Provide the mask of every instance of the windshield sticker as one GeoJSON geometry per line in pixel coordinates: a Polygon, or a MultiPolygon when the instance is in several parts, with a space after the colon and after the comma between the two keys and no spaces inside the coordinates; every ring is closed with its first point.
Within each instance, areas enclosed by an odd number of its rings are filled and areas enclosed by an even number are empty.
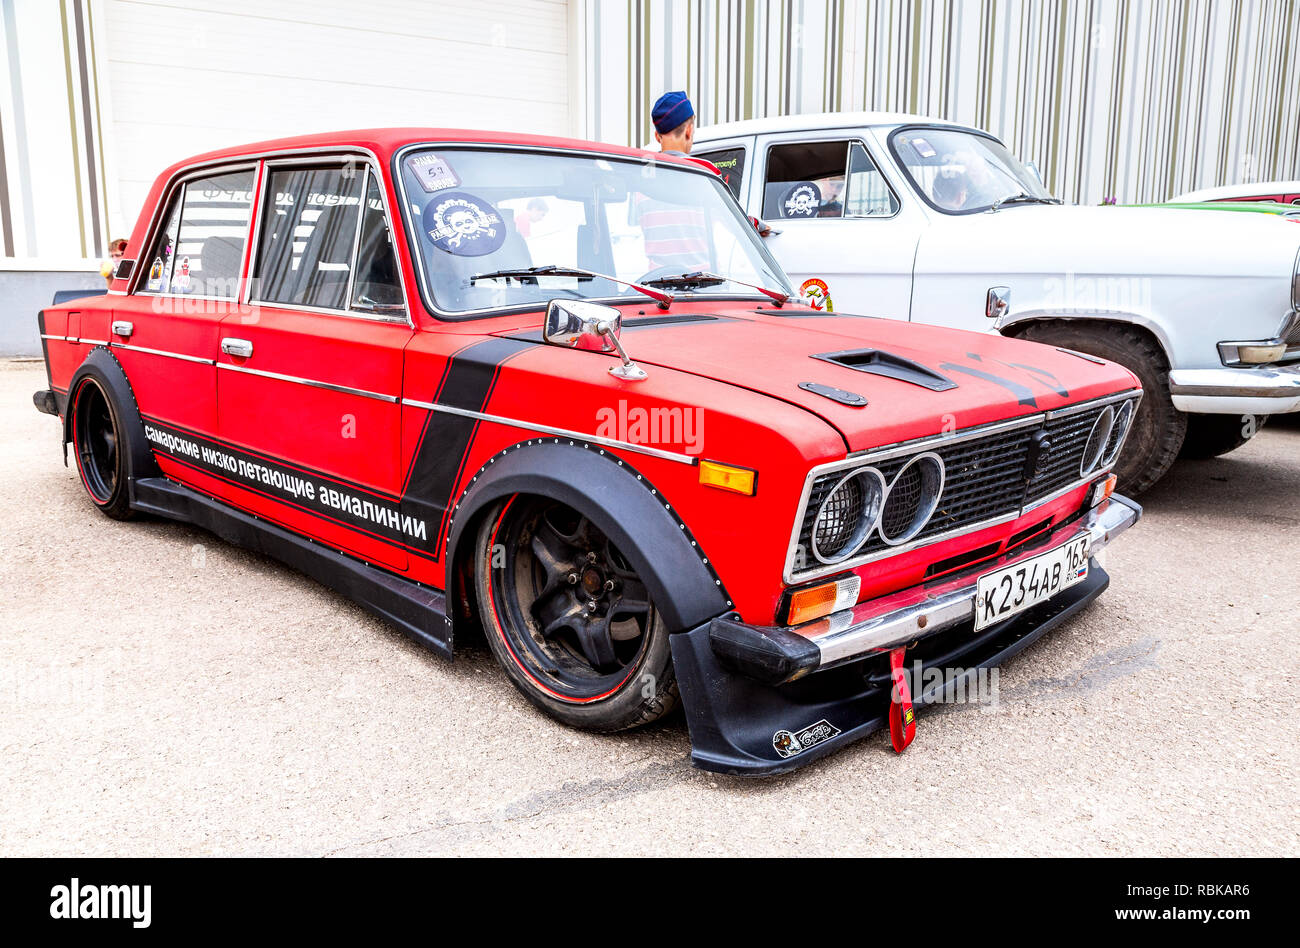
{"type": "Polygon", "coordinates": [[[160,257],[156,257],[150,269],[146,288],[149,291],[157,291],[161,290],[162,284],[163,264],[160,257]]]}
{"type": "Polygon", "coordinates": [[[783,216],[787,218],[812,217],[816,215],[821,203],[821,193],[816,184],[809,182],[799,182],[786,192],[782,202],[783,216]]]}
{"type": "Polygon", "coordinates": [[[919,155],[923,158],[927,159],[935,157],[937,153],[936,149],[924,138],[920,137],[916,137],[911,140],[911,143],[919,155]]]}
{"type": "Polygon", "coordinates": [[[809,278],[802,283],[799,289],[800,296],[805,299],[814,310],[822,310],[828,312],[833,312],[833,305],[827,283],[819,278],[809,278]]]}
{"type": "Polygon", "coordinates": [[[421,186],[426,192],[431,193],[458,186],[461,182],[446,160],[435,154],[430,153],[413,156],[409,161],[421,186]]]}
{"type": "Polygon", "coordinates": [[[504,242],[506,234],[504,223],[499,213],[490,204],[465,192],[447,192],[427,203],[422,216],[422,226],[435,247],[452,255],[474,257],[489,254],[500,248],[504,242]]]}

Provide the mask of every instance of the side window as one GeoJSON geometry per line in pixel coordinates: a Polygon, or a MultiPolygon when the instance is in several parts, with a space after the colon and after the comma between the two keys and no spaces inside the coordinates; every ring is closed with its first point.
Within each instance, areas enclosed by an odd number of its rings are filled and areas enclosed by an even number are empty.
{"type": "Polygon", "coordinates": [[[849,151],[848,180],[845,190],[844,216],[856,218],[891,217],[899,211],[899,203],[883,176],[861,143],[851,143],[849,151]]]}
{"type": "Polygon", "coordinates": [[[742,200],[741,190],[745,168],[746,152],[743,147],[709,152],[700,152],[696,156],[712,162],[720,171],[724,181],[737,199],[742,200]]]}
{"type": "Polygon", "coordinates": [[[362,214],[354,282],[350,308],[360,312],[384,315],[404,315],[405,307],[398,266],[378,180],[367,171],[365,198],[362,214]]]}
{"type": "Polygon", "coordinates": [[[144,292],[178,294],[224,299],[236,299],[250,216],[254,173],[250,169],[188,180],[173,201],[147,261],[148,271],[142,288],[144,292]]]}
{"type": "Polygon", "coordinates": [[[352,166],[276,169],[269,174],[255,274],[259,282],[258,301],[345,310],[366,174],[352,166]]]}
{"type": "Polygon", "coordinates": [[[768,152],[763,207],[763,218],[774,219],[839,218],[844,216],[843,200],[849,141],[832,142],[803,142],[774,145],[768,152]]]}

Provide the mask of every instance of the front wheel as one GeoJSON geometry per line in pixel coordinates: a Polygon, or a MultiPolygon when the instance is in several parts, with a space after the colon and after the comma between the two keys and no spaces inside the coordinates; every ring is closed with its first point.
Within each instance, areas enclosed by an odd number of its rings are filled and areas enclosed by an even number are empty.
{"type": "Polygon", "coordinates": [[[1208,459],[1224,455],[1241,447],[1254,437],[1267,421],[1268,416],[1252,415],[1210,415],[1199,414],[1189,416],[1188,430],[1180,456],[1189,459],[1208,459]]]}
{"type": "Polygon", "coordinates": [[[567,725],[602,732],[618,731],[655,721],[676,706],[678,692],[671,662],[668,631],[651,600],[648,589],[626,557],[590,519],[565,505],[543,498],[518,495],[492,508],[478,533],[474,571],[478,603],[489,647],[511,680],[535,706],[567,725]]]}

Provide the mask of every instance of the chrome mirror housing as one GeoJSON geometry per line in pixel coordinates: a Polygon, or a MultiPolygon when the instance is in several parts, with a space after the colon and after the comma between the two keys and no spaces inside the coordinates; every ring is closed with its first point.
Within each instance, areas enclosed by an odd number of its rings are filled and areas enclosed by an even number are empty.
{"type": "Polygon", "coordinates": [[[553,299],[548,303],[543,330],[543,341],[553,345],[602,352],[617,352],[622,364],[610,368],[610,373],[627,381],[638,381],[647,377],[647,373],[628,358],[620,342],[621,324],[621,312],[613,307],[582,300],[553,299]]]}

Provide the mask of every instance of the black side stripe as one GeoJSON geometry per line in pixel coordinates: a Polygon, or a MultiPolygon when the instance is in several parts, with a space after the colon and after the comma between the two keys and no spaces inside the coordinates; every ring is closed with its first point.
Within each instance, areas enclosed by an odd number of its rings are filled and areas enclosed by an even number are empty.
{"type": "MultiPolygon", "coordinates": [[[[439,523],[433,549],[434,556],[441,556],[448,511],[479,427],[480,420],[429,410],[417,451],[411,465],[402,504],[404,511],[430,524],[439,523]]],[[[536,344],[517,339],[492,337],[462,349],[451,358],[443,382],[431,403],[469,411],[484,412],[504,363],[516,355],[536,348],[536,344]]]]}

